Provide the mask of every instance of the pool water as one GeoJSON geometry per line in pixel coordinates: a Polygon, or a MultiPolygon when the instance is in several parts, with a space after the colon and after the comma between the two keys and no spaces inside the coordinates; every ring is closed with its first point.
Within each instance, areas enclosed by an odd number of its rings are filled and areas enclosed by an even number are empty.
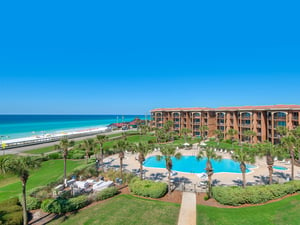
{"type": "MultiPolygon", "coordinates": [[[[179,160],[174,157],[172,157],[173,166],[172,170],[177,171],[189,173],[200,173],[205,172],[206,163],[207,159],[205,158],[199,160],[194,156],[182,156],[179,160]]],[[[241,173],[240,167],[239,163],[234,161],[230,159],[223,159],[219,162],[215,161],[216,160],[211,160],[214,173],[228,172],[231,173],[241,173]]],[[[144,163],[145,168],[146,167],[159,168],[166,168],[165,160],[158,161],[155,156],[151,156],[146,159],[144,163]]],[[[246,172],[250,172],[249,168],[255,168],[255,166],[246,164],[247,168],[246,172]]]]}
{"type": "Polygon", "coordinates": [[[274,169],[281,170],[287,170],[287,168],[282,166],[273,166],[274,169]]]}

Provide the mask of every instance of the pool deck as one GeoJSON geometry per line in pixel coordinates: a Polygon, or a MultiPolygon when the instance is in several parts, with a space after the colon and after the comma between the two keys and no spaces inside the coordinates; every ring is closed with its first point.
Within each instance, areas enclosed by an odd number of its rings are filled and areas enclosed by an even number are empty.
{"type": "MultiPolygon", "coordinates": [[[[268,170],[265,158],[257,158],[255,164],[256,168],[251,168],[251,172],[246,173],[246,179],[247,183],[252,184],[268,184],[268,170]]],[[[215,173],[212,178],[214,184],[219,185],[233,185],[242,184],[242,173],[229,173],[215,173]]],[[[290,164],[283,162],[279,161],[275,161],[274,166],[282,166],[287,168],[287,170],[279,170],[274,168],[273,173],[273,181],[280,183],[286,182],[289,176],[290,178],[290,164]]],[[[134,169],[139,169],[139,162],[135,159],[137,158],[137,154],[126,153],[123,161],[124,165],[124,169],[131,171],[134,169]]],[[[189,173],[185,173],[177,171],[177,175],[171,177],[174,178],[183,179],[187,182],[184,183],[197,184],[201,181],[197,174],[189,173]]],[[[144,167],[146,170],[145,177],[148,178],[152,175],[164,175],[168,171],[164,168],[156,168],[144,167]]],[[[188,150],[182,149],[178,150],[182,155],[189,156],[196,156],[199,150],[195,144],[192,149],[188,150]]],[[[117,168],[119,166],[119,162],[118,155],[114,155],[108,158],[114,159],[109,165],[117,168]]],[[[216,153],[220,155],[224,158],[231,159],[230,153],[218,152],[216,153]]],[[[300,168],[295,166],[295,175],[295,179],[299,179],[296,175],[300,173],[300,168]]],[[[150,154],[146,157],[160,155],[160,151],[155,151],[150,154]]],[[[162,180],[167,181],[167,176],[158,176],[162,180]]]]}

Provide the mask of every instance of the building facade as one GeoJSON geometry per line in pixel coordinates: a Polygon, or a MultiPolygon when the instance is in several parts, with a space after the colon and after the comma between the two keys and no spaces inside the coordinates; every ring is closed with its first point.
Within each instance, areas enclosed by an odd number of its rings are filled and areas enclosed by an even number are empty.
{"type": "Polygon", "coordinates": [[[201,136],[201,126],[207,126],[208,129],[204,135],[208,137],[213,137],[215,129],[223,132],[224,136],[228,139],[227,132],[229,129],[233,129],[237,131],[235,138],[241,141],[246,141],[247,139],[245,133],[248,129],[254,131],[256,135],[252,137],[253,143],[262,142],[267,140],[275,144],[279,142],[279,135],[276,129],[277,127],[282,126],[286,127],[289,129],[293,129],[300,124],[300,105],[274,105],[270,106],[253,106],[231,107],[207,108],[165,108],[155,109],[151,111],[151,127],[162,128],[165,122],[170,120],[174,122],[173,130],[178,132],[183,128],[189,128],[192,132],[193,136],[201,136]]]}

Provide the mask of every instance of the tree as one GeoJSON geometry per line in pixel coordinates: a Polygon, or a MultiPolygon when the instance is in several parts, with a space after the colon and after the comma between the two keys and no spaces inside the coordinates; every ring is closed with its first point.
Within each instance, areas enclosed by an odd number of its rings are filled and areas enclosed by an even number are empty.
{"type": "Polygon", "coordinates": [[[231,142],[235,141],[234,140],[234,138],[238,133],[238,131],[234,129],[229,129],[226,134],[230,137],[231,142]]]}
{"type": "Polygon", "coordinates": [[[246,163],[250,163],[251,164],[255,163],[255,161],[254,152],[249,149],[249,146],[244,144],[245,145],[241,145],[239,149],[238,147],[231,156],[233,160],[240,163],[240,168],[242,173],[243,179],[243,188],[247,187],[246,186],[246,176],[245,178],[246,170],[246,163]]]}
{"type": "Polygon", "coordinates": [[[171,145],[165,145],[160,147],[160,151],[162,155],[157,155],[156,157],[158,161],[164,159],[166,164],[166,168],[168,172],[168,191],[169,195],[171,191],[171,185],[170,181],[172,168],[173,168],[172,157],[175,157],[176,159],[180,159],[182,155],[178,152],[176,152],[176,147],[171,145]]]}
{"type": "Polygon", "coordinates": [[[190,129],[186,128],[182,128],[180,131],[180,134],[184,136],[185,144],[187,141],[188,136],[192,131],[190,129]]]}
{"type": "Polygon", "coordinates": [[[258,151],[259,158],[265,156],[266,158],[266,162],[269,172],[269,184],[272,184],[273,178],[272,179],[273,173],[274,157],[277,157],[282,155],[282,152],[280,147],[272,144],[271,142],[265,141],[266,142],[256,144],[256,146],[255,146],[258,151]]]}
{"type": "Polygon", "coordinates": [[[202,126],[200,126],[199,130],[200,128],[200,133],[204,140],[206,140],[207,136],[206,133],[209,129],[208,126],[204,125],[202,126]]]}
{"type": "Polygon", "coordinates": [[[212,160],[220,161],[222,158],[219,154],[218,156],[214,150],[216,148],[216,144],[214,142],[213,144],[209,144],[205,146],[199,146],[203,148],[201,149],[200,147],[200,150],[197,156],[198,161],[199,160],[206,156],[207,159],[206,164],[206,168],[205,168],[207,176],[208,176],[208,183],[207,181],[208,187],[208,197],[211,198],[212,196],[212,184],[211,186],[212,181],[213,169],[211,161],[212,160]]]}
{"type": "Polygon", "coordinates": [[[294,177],[294,171],[295,155],[295,151],[296,139],[294,135],[293,135],[289,132],[288,134],[280,139],[282,147],[288,150],[290,155],[291,161],[291,178],[293,181],[294,177]]]}
{"type": "Polygon", "coordinates": [[[246,132],[245,130],[243,134],[245,134],[243,135],[247,137],[247,141],[250,143],[254,142],[253,141],[253,137],[256,136],[256,132],[255,132],[251,130],[246,130],[246,132]]]}
{"type": "Polygon", "coordinates": [[[218,129],[214,130],[214,133],[218,142],[222,139],[224,138],[224,134],[223,131],[222,131],[218,129]]]}
{"type": "Polygon", "coordinates": [[[163,129],[166,131],[164,132],[169,132],[174,125],[174,122],[170,120],[169,120],[164,124],[163,129]]]}
{"type": "Polygon", "coordinates": [[[19,177],[22,184],[22,198],[23,218],[23,224],[26,225],[28,224],[27,206],[26,197],[26,185],[30,174],[29,170],[40,166],[40,161],[31,157],[18,157],[14,158],[10,157],[2,157],[4,158],[0,158],[0,174],[12,174],[19,177]]]}
{"type": "Polygon", "coordinates": [[[138,160],[140,164],[140,178],[142,181],[143,177],[142,175],[143,171],[143,164],[145,160],[145,158],[151,151],[152,153],[153,148],[152,146],[146,143],[143,143],[142,142],[138,143],[138,144],[134,146],[134,151],[138,153],[138,160]]]}
{"type": "Polygon", "coordinates": [[[85,150],[86,159],[86,163],[88,164],[88,160],[90,157],[90,156],[92,153],[95,147],[94,139],[90,139],[92,138],[88,139],[83,140],[83,141],[79,146],[79,148],[83,149],[84,150],[85,150]]]}
{"type": "Polygon", "coordinates": [[[58,145],[55,145],[55,149],[57,149],[61,150],[64,161],[64,184],[65,188],[67,186],[67,182],[66,169],[67,161],[68,151],[72,149],[70,148],[75,145],[74,141],[69,141],[68,138],[64,137],[66,138],[61,139],[58,145]]]}
{"type": "Polygon", "coordinates": [[[119,154],[120,166],[120,176],[123,181],[123,160],[125,157],[125,153],[124,153],[129,146],[129,145],[127,141],[123,139],[117,141],[113,148],[114,148],[115,152],[119,154]]]}
{"type": "MultiPolygon", "coordinates": [[[[96,141],[99,145],[100,150],[101,154],[101,164],[103,167],[104,163],[103,164],[104,157],[104,149],[103,147],[104,143],[108,141],[108,137],[104,135],[97,135],[96,137],[96,141]]],[[[99,161],[99,157],[96,157],[98,161],[99,161]]],[[[98,167],[100,165],[97,165],[97,169],[98,167]]]]}
{"type": "Polygon", "coordinates": [[[298,160],[300,163],[300,126],[298,126],[292,131],[293,133],[293,134],[295,137],[296,138],[295,145],[296,150],[298,150],[298,160]]]}

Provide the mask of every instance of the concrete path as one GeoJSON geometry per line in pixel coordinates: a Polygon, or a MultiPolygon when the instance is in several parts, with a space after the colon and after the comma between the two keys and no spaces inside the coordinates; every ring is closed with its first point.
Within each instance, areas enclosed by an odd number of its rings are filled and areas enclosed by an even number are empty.
{"type": "Polygon", "coordinates": [[[179,225],[196,225],[196,194],[191,192],[183,192],[182,200],[179,217],[178,224],[179,225]]]}

